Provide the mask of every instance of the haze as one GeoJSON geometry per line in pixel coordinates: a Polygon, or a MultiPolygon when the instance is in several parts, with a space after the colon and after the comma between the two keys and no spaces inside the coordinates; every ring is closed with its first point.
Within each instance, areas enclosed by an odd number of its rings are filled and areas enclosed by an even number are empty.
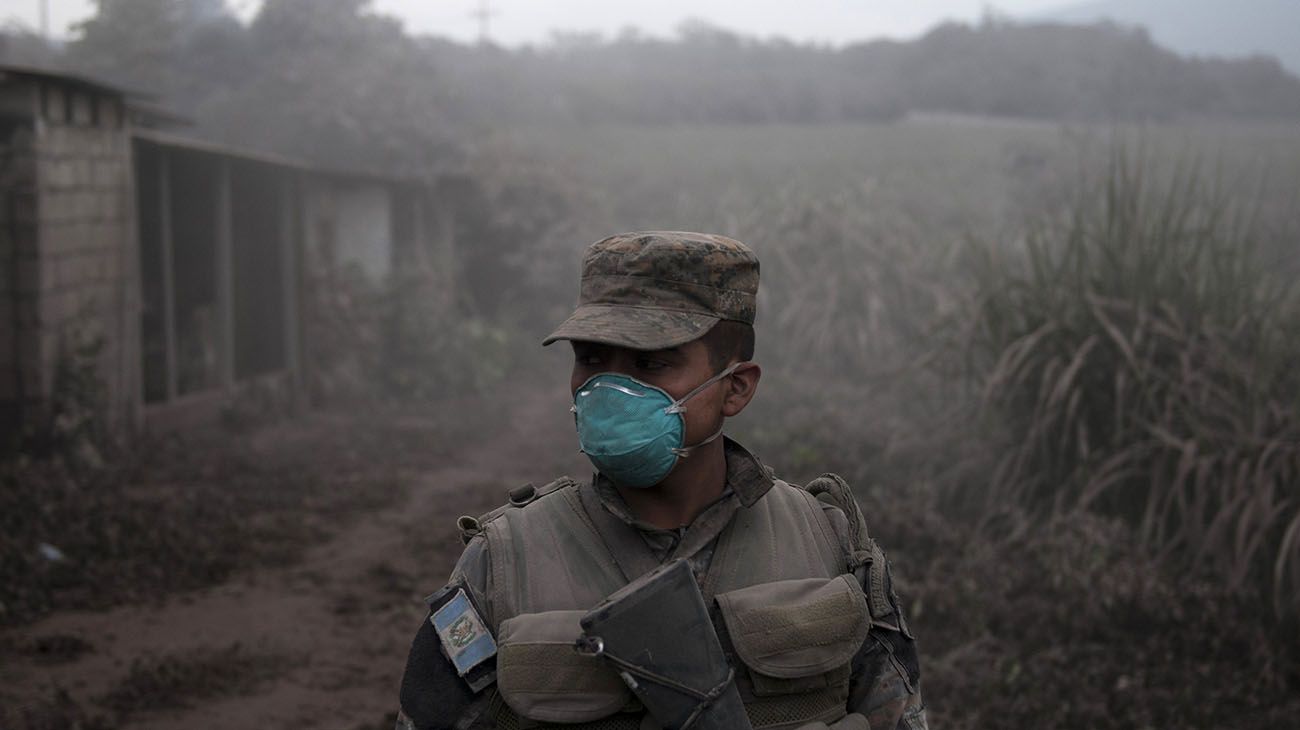
{"type": "MultiPolygon", "coordinates": [[[[623,231],[696,230],[743,240],[762,262],[755,343],[708,354],[762,364],[762,388],[723,430],[791,486],[839,474],[861,503],[866,533],[841,492],[823,516],[811,491],[804,499],[833,543],[872,555],[861,597],[847,574],[852,623],[818,649],[841,658],[780,678],[729,650],[740,687],[782,691],[754,717],[791,712],[787,726],[857,708],[858,687],[922,692],[934,729],[1286,728],[1300,716],[1300,191],[1300,0],[841,0],[618,3],[526,0],[0,0],[0,728],[394,728],[401,701],[450,717],[441,689],[423,690],[420,676],[456,678],[431,646],[428,604],[491,515],[546,514],[598,467],[580,452],[572,409],[573,347],[539,345],[575,308],[588,244],[623,231]],[[491,2],[489,43],[479,43],[479,2],[491,2]]],[[[730,512],[720,551],[788,501],[757,496],[730,512]]],[[[624,370],[682,396],[690,384],[679,361],[624,370]]],[[[639,728],[641,708],[619,700],[599,722],[639,728]]],[[[478,694],[508,728],[514,711],[498,688],[478,694]]],[[[773,551],[731,557],[766,575],[773,551]]],[[[675,557],[701,533],[683,513],[675,557]]],[[[818,599],[827,584],[793,569],[787,574],[818,599]]],[[[604,522],[577,500],[577,529],[604,522]]],[[[539,574],[497,554],[494,567],[539,574]]],[[[588,610],[595,596],[549,607],[588,610]]],[[[572,534],[596,552],[605,536],[572,534]]],[[[690,458],[717,459],[719,439],[690,458]]],[[[877,717],[873,729],[919,726],[877,717]]]]}
{"type": "MultiPolygon", "coordinates": [[[[726,0],[703,3],[684,0],[666,0],[656,3],[605,3],[586,0],[556,0],[544,3],[527,0],[493,0],[490,30],[492,40],[509,46],[547,41],[555,31],[594,31],[612,35],[632,26],[652,35],[669,35],[684,19],[698,18],[742,33],[764,37],[780,35],[795,40],[838,44],[866,38],[914,36],[945,19],[971,20],[979,17],[988,4],[974,0],[915,0],[906,4],[847,0],[811,0],[801,3],[726,0]]],[[[409,32],[435,34],[463,40],[476,39],[479,25],[472,15],[480,5],[473,0],[375,0],[375,9],[402,19],[409,32]]],[[[70,36],[72,26],[92,13],[95,6],[91,0],[49,0],[50,28],[55,36],[70,36]]],[[[3,0],[0,19],[39,29],[39,0],[3,0]]],[[[996,8],[1011,15],[1030,14],[1070,4],[1061,0],[1002,0],[996,8]]],[[[253,0],[230,2],[244,18],[253,15],[260,3],[253,0]]]]}

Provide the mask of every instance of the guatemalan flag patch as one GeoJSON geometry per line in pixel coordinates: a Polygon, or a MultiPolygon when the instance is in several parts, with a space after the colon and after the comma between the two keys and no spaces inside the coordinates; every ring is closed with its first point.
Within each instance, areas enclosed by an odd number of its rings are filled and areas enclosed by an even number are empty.
{"type": "Polygon", "coordinates": [[[448,601],[431,614],[430,620],[436,631],[446,654],[462,677],[466,675],[475,667],[496,655],[498,646],[463,589],[457,589],[456,594],[448,601]]]}

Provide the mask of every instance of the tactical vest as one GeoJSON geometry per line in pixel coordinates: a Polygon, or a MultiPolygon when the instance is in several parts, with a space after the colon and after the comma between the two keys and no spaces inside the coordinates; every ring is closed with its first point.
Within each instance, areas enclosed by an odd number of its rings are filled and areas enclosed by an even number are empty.
{"type": "MultiPolygon", "coordinates": [[[[837,531],[815,495],[779,480],[750,507],[740,507],[720,535],[700,587],[729,660],[736,668],[736,682],[754,728],[796,728],[812,722],[832,722],[845,716],[851,660],[865,639],[874,610],[853,572],[876,561],[883,571],[883,558],[868,539],[855,502],[849,509],[850,529],[837,531]]],[[[572,651],[580,617],[591,607],[657,563],[638,533],[600,507],[592,487],[563,479],[539,490],[528,503],[495,511],[480,520],[491,568],[486,610],[498,636],[498,682],[490,709],[499,728],[568,727],[596,730],[656,728],[616,673],[603,663],[572,651]]],[[[841,480],[839,497],[852,500],[841,480]]]]}

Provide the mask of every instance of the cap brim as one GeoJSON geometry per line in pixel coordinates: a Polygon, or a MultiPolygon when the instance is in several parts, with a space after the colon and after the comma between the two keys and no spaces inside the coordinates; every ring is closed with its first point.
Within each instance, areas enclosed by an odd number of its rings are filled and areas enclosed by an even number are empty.
{"type": "Polygon", "coordinates": [[[543,346],[562,340],[588,341],[642,350],[657,350],[675,347],[703,336],[719,321],[719,317],[701,313],[632,306],[597,304],[582,305],[550,335],[542,342],[543,346]]]}

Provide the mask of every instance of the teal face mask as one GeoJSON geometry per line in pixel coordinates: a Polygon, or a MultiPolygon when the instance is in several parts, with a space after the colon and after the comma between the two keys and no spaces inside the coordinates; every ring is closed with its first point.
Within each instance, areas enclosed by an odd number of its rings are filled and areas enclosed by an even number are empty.
{"type": "Polygon", "coordinates": [[[685,446],[684,404],[712,384],[732,374],[742,363],[735,363],[695,388],[675,402],[665,390],[621,374],[604,372],[589,379],[575,392],[573,410],[581,449],[599,471],[618,485],[635,488],[646,488],[659,483],[671,472],[679,458],[685,458],[695,449],[714,440],[722,434],[721,428],[705,440],[691,446],[685,446]]]}

